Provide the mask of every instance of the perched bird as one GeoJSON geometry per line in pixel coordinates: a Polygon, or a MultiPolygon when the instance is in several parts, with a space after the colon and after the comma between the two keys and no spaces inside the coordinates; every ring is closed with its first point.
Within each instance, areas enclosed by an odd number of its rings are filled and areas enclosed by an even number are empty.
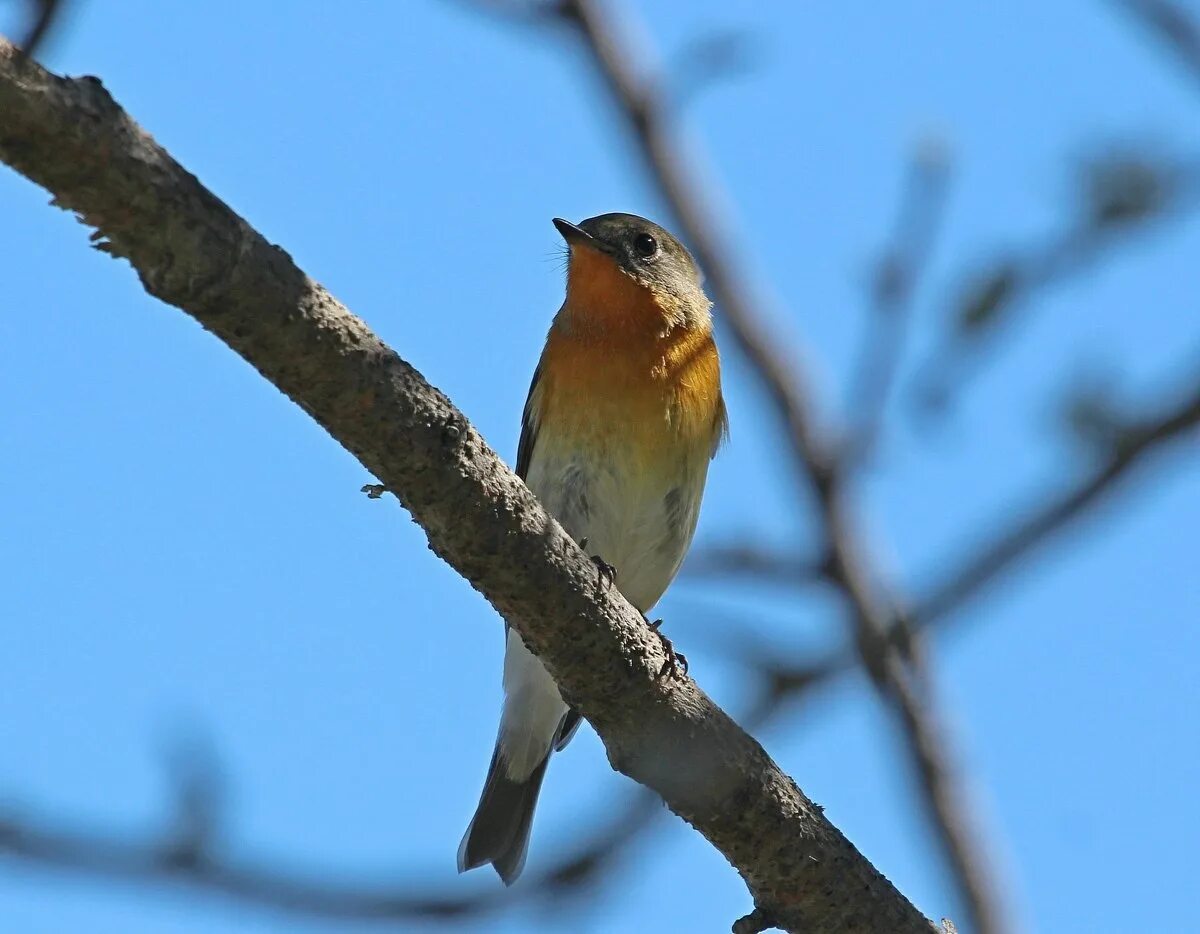
{"type": "MultiPolygon", "coordinates": [[[[621,592],[644,615],[657,602],[679,569],[695,530],[709,463],[728,429],[710,310],[699,270],[686,248],[662,227],[635,215],[612,213],[574,223],[553,219],[568,247],[566,298],[551,326],[524,408],[516,471],[571,536],[584,547],[621,592]]],[[[566,746],[579,724],[579,716],[564,703],[555,682],[513,629],[507,629],[503,677],[504,705],[496,744],[478,807],[458,850],[459,872],[490,863],[507,886],[517,879],[525,862],[533,813],[551,753],[566,746]]]]}

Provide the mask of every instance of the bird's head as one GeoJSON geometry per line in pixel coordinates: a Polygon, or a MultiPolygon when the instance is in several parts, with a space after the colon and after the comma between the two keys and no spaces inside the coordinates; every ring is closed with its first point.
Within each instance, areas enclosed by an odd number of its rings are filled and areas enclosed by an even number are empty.
{"type": "Polygon", "coordinates": [[[708,324],[710,304],[703,290],[701,273],[690,253],[671,233],[647,219],[631,214],[611,213],[593,217],[575,224],[556,217],[553,222],[568,246],[567,307],[586,316],[623,317],[658,318],[668,326],[694,326],[708,324]]]}

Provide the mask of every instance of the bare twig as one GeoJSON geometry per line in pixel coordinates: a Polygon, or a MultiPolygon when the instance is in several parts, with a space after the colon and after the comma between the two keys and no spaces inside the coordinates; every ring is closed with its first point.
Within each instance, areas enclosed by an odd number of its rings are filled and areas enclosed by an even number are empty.
{"type": "Polygon", "coordinates": [[[1000,576],[1077,521],[1091,514],[1098,505],[1121,492],[1163,449],[1193,433],[1200,423],[1200,384],[1177,400],[1123,428],[1118,442],[1091,472],[1075,485],[1034,509],[1020,511],[1022,516],[1005,531],[996,536],[915,602],[912,616],[918,628],[929,626],[957,610],[1000,576]]]}
{"type": "MultiPolygon", "coordinates": [[[[1167,451],[1194,437],[1200,425],[1200,383],[1170,401],[1148,407],[1149,413],[1124,425],[1097,463],[1064,490],[1038,495],[1028,507],[1005,506],[1004,516],[1017,515],[1005,528],[974,549],[963,562],[927,587],[913,602],[909,625],[919,632],[946,624],[970,602],[981,597],[997,579],[1029,561],[1036,552],[1095,515],[1098,508],[1129,491],[1146,471],[1151,470],[1167,451]]],[[[744,576],[750,579],[791,583],[805,578],[792,575],[808,566],[790,555],[736,546],[728,549],[715,548],[702,553],[706,557],[700,567],[705,573],[744,576]]],[[[772,666],[794,674],[790,680],[800,682],[796,690],[816,688],[853,667],[854,655],[846,652],[832,652],[821,658],[798,665],[764,653],[743,656],[742,662],[771,680],[772,666]]],[[[888,637],[898,642],[898,632],[893,626],[888,637]]]]}
{"type": "Polygon", "coordinates": [[[617,861],[624,847],[649,827],[663,810],[657,796],[638,788],[588,842],[514,890],[491,890],[472,895],[430,893],[425,885],[402,886],[333,883],[329,872],[288,871],[272,863],[231,859],[212,846],[182,850],[173,830],[160,836],[126,832],[90,832],[12,813],[0,814],[0,855],[61,871],[103,876],[135,885],[173,885],[200,893],[222,895],[275,911],[344,921],[425,919],[432,920],[482,916],[523,904],[560,908],[562,899],[579,891],[584,882],[594,882],[617,861]]]}
{"type": "Polygon", "coordinates": [[[757,906],[767,908],[790,930],[928,932],[929,922],[834,828],[755,742],[690,681],[656,678],[663,661],[662,642],[615,589],[595,588],[595,567],[448,399],[377,338],[368,328],[203,186],[130,119],[95,78],[66,79],[49,74],[0,41],[0,159],[55,194],[55,201],[97,229],[96,247],[131,262],[149,293],[187,312],[302,407],[391,491],[426,532],[431,548],[485,596],[547,666],[565,696],[595,727],[615,768],[656,792],[738,868],[757,906]]]}
{"type": "MultiPolygon", "coordinates": [[[[1079,522],[1088,519],[1097,507],[1126,491],[1163,451],[1185,440],[1200,422],[1200,386],[1171,402],[1161,404],[1137,421],[1120,426],[1115,442],[1093,467],[1069,487],[1046,496],[1028,497],[1033,504],[1025,507],[1007,505],[1002,511],[1005,516],[1018,516],[1008,526],[979,545],[960,565],[932,583],[915,600],[909,615],[918,630],[938,624],[976,598],[999,577],[1029,559],[1030,555],[1079,522]]],[[[697,554],[695,567],[686,568],[697,575],[736,577],[800,586],[820,578],[821,566],[786,553],[744,544],[711,547],[697,554]]],[[[845,670],[845,658],[830,659],[827,664],[830,675],[845,670]]]]}
{"type": "Polygon", "coordinates": [[[827,578],[826,562],[810,559],[765,548],[755,543],[745,543],[710,546],[695,552],[689,556],[683,570],[689,576],[699,578],[718,578],[741,577],[793,586],[802,586],[825,582],[827,578]]]}
{"type": "Polygon", "coordinates": [[[717,305],[731,329],[736,345],[752,364],[788,440],[799,487],[816,499],[830,554],[829,575],[851,605],[861,657],[879,693],[897,709],[929,809],[935,818],[946,856],[960,887],[975,931],[991,934],[1005,929],[1001,908],[957,795],[948,792],[953,780],[944,766],[944,754],[932,754],[936,742],[927,692],[922,697],[905,681],[909,677],[886,635],[893,621],[892,600],[882,600],[853,524],[835,449],[818,426],[810,396],[794,359],[781,353],[778,342],[768,335],[757,307],[756,290],[731,260],[735,253],[691,168],[697,160],[694,150],[685,155],[672,127],[672,117],[659,92],[662,83],[633,54],[601,4],[588,0],[560,0],[558,13],[573,23],[626,122],[644,162],[677,219],[680,230],[706,272],[717,305]]]}
{"type": "Polygon", "coordinates": [[[850,408],[855,427],[846,444],[845,456],[857,461],[868,456],[877,436],[888,398],[903,353],[911,312],[912,298],[940,226],[949,181],[949,161],[942,144],[935,140],[927,140],[918,149],[908,168],[907,177],[892,238],[879,261],[871,288],[871,310],[850,391],[850,408]]]}
{"type": "MultiPolygon", "coordinates": [[[[42,820],[29,813],[0,812],[0,856],[24,860],[53,870],[105,876],[132,885],[172,885],[206,895],[224,896],[281,913],[348,921],[451,920],[489,915],[523,905],[560,911],[564,900],[602,884],[621,863],[623,852],[658,825],[663,811],[659,798],[644,789],[636,789],[608,811],[608,819],[581,843],[514,889],[470,894],[418,892],[415,886],[330,884],[341,872],[280,869],[274,860],[232,859],[212,840],[220,816],[214,804],[215,791],[225,784],[210,751],[190,745],[176,748],[170,760],[175,802],[174,817],[160,832],[92,832],[42,820]]],[[[807,691],[809,676],[825,677],[825,664],[788,666],[775,651],[753,651],[753,643],[741,638],[729,647],[753,674],[761,696],[737,719],[750,731],[766,730],[786,711],[789,702],[807,691]]]]}
{"type": "Polygon", "coordinates": [[[30,57],[34,56],[51,31],[51,27],[63,18],[63,9],[65,5],[63,0],[29,0],[28,4],[32,11],[32,23],[27,34],[19,44],[22,55],[30,57]]]}
{"type": "Polygon", "coordinates": [[[750,71],[756,60],[751,39],[744,33],[732,30],[722,30],[705,35],[689,43],[673,56],[669,70],[670,86],[663,89],[663,94],[671,100],[673,108],[680,111],[720,79],[727,79],[750,71]]]}
{"type": "Polygon", "coordinates": [[[1115,0],[1116,4],[1131,14],[1139,21],[1174,54],[1193,79],[1200,82],[1200,27],[1193,15],[1175,0],[1115,0]]]}
{"type": "Polygon", "coordinates": [[[1162,223],[1185,216],[1200,203],[1200,167],[1195,162],[1169,158],[1149,148],[1110,145],[1090,155],[1077,169],[1075,201],[1067,227],[1034,246],[1005,250],[962,277],[962,293],[952,302],[945,334],[920,367],[913,396],[925,415],[943,414],[971,376],[980,370],[1003,336],[1014,333],[1015,325],[1030,308],[1032,298],[1094,265],[1113,250],[1140,242],[1139,238],[1162,223]]]}
{"type": "Polygon", "coordinates": [[[502,900],[502,893],[485,894],[470,900],[398,892],[389,887],[335,886],[319,876],[290,875],[273,868],[229,862],[210,854],[181,860],[171,841],[141,840],[131,834],[101,835],[9,815],[0,819],[0,854],[44,866],[138,883],[167,883],[204,891],[216,892],[274,909],[338,919],[388,919],[469,915],[492,909],[502,900]]]}

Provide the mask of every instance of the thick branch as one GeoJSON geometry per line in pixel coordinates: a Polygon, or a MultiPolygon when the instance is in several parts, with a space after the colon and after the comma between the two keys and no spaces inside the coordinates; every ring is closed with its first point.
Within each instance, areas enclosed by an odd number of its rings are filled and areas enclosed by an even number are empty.
{"type": "Polygon", "coordinates": [[[613,767],[651,788],[717,847],[744,877],[758,907],[787,930],[925,932],[931,925],[835,829],[754,741],[692,683],[655,678],[662,661],[660,642],[619,594],[597,586],[594,567],[447,398],[380,341],[370,330],[184,170],[122,111],[95,78],[61,79],[29,63],[19,68],[14,48],[0,39],[0,159],[53,193],[57,202],[97,229],[98,248],[129,260],[149,293],[186,311],[304,409],[393,492],[427,533],[430,547],[486,597],[544,661],[570,700],[600,734],[613,767]]]}
{"type": "Polygon", "coordinates": [[[683,151],[655,76],[634,57],[604,5],[596,0],[558,0],[554,13],[576,26],[588,53],[621,114],[649,172],[677,218],[684,240],[693,248],[739,350],[748,358],[783,432],[799,489],[814,499],[828,561],[827,577],[838,587],[850,608],[862,661],[876,689],[896,712],[927,808],[946,857],[964,897],[972,928],[983,934],[997,934],[1006,929],[1002,905],[947,761],[928,691],[916,691],[886,632],[902,616],[894,610],[895,601],[883,594],[855,525],[845,482],[844,460],[817,417],[816,407],[802,371],[767,330],[756,291],[731,258],[737,254],[721,229],[692,167],[695,155],[683,151]]]}

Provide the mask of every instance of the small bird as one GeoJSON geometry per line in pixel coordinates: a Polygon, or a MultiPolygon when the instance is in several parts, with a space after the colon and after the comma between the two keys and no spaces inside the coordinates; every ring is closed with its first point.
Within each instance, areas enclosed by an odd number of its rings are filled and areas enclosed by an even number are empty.
{"type": "MultiPolygon", "coordinates": [[[[516,471],[565,530],[592,555],[600,570],[643,615],[659,600],[679,569],[693,537],[710,460],[728,431],[710,310],[699,269],[687,249],[661,226],[633,214],[609,213],[575,223],[553,219],[568,248],[566,299],[552,323],[524,408],[516,471]]],[[[533,814],[550,755],[568,744],[579,724],[579,715],[565,704],[553,679],[512,628],[508,628],[503,672],[504,704],[497,740],[479,805],[458,849],[459,872],[490,863],[507,886],[515,882],[525,864],[533,814]]],[[[669,662],[676,657],[664,637],[669,662]]]]}

